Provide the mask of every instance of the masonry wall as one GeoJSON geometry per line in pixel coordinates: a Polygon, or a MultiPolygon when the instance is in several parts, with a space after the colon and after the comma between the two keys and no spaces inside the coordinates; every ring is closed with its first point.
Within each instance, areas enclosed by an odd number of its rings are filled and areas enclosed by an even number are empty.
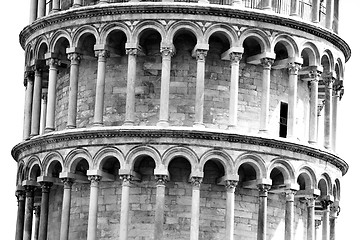
{"type": "MultiPolygon", "coordinates": [[[[164,235],[166,239],[177,240],[184,240],[190,238],[192,186],[188,181],[191,167],[189,163],[183,159],[179,158],[172,161],[169,168],[170,180],[166,185],[164,229],[164,235]]],[[[136,166],[136,171],[142,174],[142,182],[133,182],[130,192],[129,239],[134,240],[148,240],[153,239],[154,217],[156,198],[156,182],[152,172],[156,164],[150,159],[145,159],[136,166]]],[[[200,240],[219,240],[224,239],[225,233],[226,193],[225,187],[215,184],[216,179],[223,175],[223,168],[211,160],[205,164],[204,171],[205,175],[200,190],[200,240]]],[[[109,240],[118,239],[120,224],[121,194],[121,185],[119,181],[113,182],[100,182],[98,213],[98,226],[97,239],[102,240],[109,240]]],[[[258,191],[237,187],[235,194],[235,239],[256,240],[258,214],[258,191]]],[[[76,184],[72,187],[72,195],[69,239],[86,240],[87,226],[90,184],[76,184]]],[[[268,240],[284,240],[285,195],[269,193],[268,202],[268,240]]],[[[49,223],[49,235],[56,240],[59,236],[59,226],[61,217],[62,195],[62,186],[54,186],[51,191],[50,198],[49,223]]],[[[295,224],[296,240],[305,240],[306,216],[306,205],[296,200],[295,224]]]]}

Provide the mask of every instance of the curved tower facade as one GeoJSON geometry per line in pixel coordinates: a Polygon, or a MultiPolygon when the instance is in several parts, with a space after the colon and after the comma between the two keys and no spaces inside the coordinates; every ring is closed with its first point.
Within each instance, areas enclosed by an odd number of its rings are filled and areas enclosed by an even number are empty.
{"type": "Polygon", "coordinates": [[[109,0],[30,0],[30,21],[20,34],[20,42],[25,52],[25,94],[23,140],[13,148],[12,155],[18,165],[16,192],[18,200],[18,214],[15,240],[47,239],[128,240],[210,240],[214,239],[271,240],[335,240],[336,220],[339,208],[341,179],[348,169],[347,163],[336,154],[337,107],[343,93],[344,65],[350,57],[350,48],[338,35],[339,0],[165,0],[161,1],[109,0]]]}

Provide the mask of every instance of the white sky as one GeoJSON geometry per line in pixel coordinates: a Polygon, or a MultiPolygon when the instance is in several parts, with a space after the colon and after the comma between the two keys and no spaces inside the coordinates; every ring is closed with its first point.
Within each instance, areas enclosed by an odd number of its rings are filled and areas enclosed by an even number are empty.
{"type": "MultiPolygon", "coordinates": [[[[24,58],[24,52],[20,46],[18,36],[21,30],[28,24],[29,1],[24,0],[6,0],[1,2],[0,21],[3,25],[0,40],[0,44],[3,54],[0,58],[0,80],[2,87],[0,87],[0,132],[1,136],[0,157],[0,165],[1,173],[0,177],[1,191],[0,203],[2,216],[0,220],[0,226],[1,240],[14,239],[15,235],[16,215],[17,207],[15,193],[16,165],[10,154],[12,147],[22,140],[24,93],[23,80],[24,58]]],[[[342,0],[340,6],[340,36],[345,39],[352,49],[352,58],[346,63],[345,80],[344,78],[345,94],[339,106],[338,133],[338,152],[350,166],[350,170],[341,181],[341,212],[338,220],[337,239],[358,239],[360,208],[358,204],[360,196],[360,192],[356,187],[359,180],[357,171],[360,167],[357,151],[357,139],[360,135],[360,128],[356,127],[360,122],[360,108],[355,106],[360,102],[357,98],[360,84],[357,74],[358,67],[357,62],[360,56],[360,48],[357,44],[359,35],[356,20],[358,16],[360,7],[360,1],[342,0]]]]}

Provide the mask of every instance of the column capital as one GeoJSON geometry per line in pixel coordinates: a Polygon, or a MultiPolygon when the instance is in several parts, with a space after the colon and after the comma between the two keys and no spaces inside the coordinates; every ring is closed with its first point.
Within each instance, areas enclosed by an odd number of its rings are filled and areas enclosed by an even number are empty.
{"type": "Polygon", "coordinates": [[[49,193],[51,188],[53,185],[53,183],[52,182],[48,182],[42,181],[44,182],[40,182],[41,187],[42,191],[42,193],[49,193]]]}
{"type": "Polygon", "coordinates": [[[190,180],[193,187],[199,189],[203,179],[202,177],[198,177],[193,176],[190,180]]]}
{"type": "Polygon", "coordinates": [[[227,190],[227,192],[233,192],[235,191],[237,184],[238,186],[238,181],[232,180],[225,180],[225,186],[227,190]]]}
{"type": "Polygon", "coordinates": [[[170,46],[161,46],[160,51],[161,52],[163,57],[171,57],[175,55],[175,51],[174,47],[170,46]]]}
{"type": "Polygon", "coordinates": [[[24,86],[26,87],[29,81],[33,82],[34,80],[34,71],[30,69],[26,69],[24,73],[24,86]]]}
{"type": "Polygon", "coordinates": [[[126,48],[126,54],[129,55],[136,55],[134,56],[139,55],[137,54],[141,51],[137,48],[126,48]]]}
{"type": "Polygon", "coordinates": [[[339,203],[333,203],[330,207],[330,217],[333,218],[337,218],[339,216],[341,209],[339,205],[337,204],[339,203]]]}
{"type": "Polygon", "coordinates": [[[119,178],[122,183],[123,186],[130,186],[132,179],[133,181],[133,176],[129,174],[123,174],[125,175],[120,175],[119,178]]]}
{"type": "Polygon", "coordinates": [[[98,187],[98,185],[102,177],[103,176],[95,175],[90,175],[89,177],[88,175],[89,182],[90,180],[91,187],[98,187]]]}
{"type": "Polygon", "coordinates": [[[315,222],[315,228],[318,229],[321,224],[322,221],[318,219],[316,219],[315,222]]]}
{"type": "Polygon", "coordinates": [[[24,201],[25,199],[25,191],[23,190],[17,190],[15,193],[15,195],[17,199],[18,203],[20,201],[24,201]]]}
{"type": "Polygon", "coordinates": [[[242,58],[243,53],[241,52],[232,52],[229,54],[231,63],[239,63],[242,58]]]}
{"type": "Polygon", "coordinates": [[[34,214],[37,218],[38,217],[40,216],[41,207],[39,206],[35,206],[33,207],[34,213],[34,214]]]}
{"type": "Polygon", "coordinates": [[[319,103],[317,107],[317,116],[321,116],[321,112],[324,107],[324,105],[323,101],[319,103]]]}
{"type": "Polygon", "coordinates": [[[102,62],[106,61],[107,58],[110,57],[110,51],[109,51],[105,49],[96,49],[95,51],[95,55],[98,59],[98,61],[104,61],[102,62]]]}
{"type": "Polygon", "coordinates": [[[271,58],[265,57],[266,58],[261,58],[260,61],[261,66],[265,69],[266,69],[270,70],[272,66],[273,65],[275,60],[271,58]]]}
{"type": "Polygon", "coordinates": [[[74,182],[74,179],[70,178],[62,178],[61,180],[64,185],[64,189],[71,189],[72,186],[74,182]]]}
{"type": "Polygon", "coordinates": [[[286,191],[285,189],[286,201],[289,202],[294,202],[295,195],[297,191],[298,190],[292,189],[287,189],[286,191]]]}
{"type": "Polygon", "coordinates": [[[61,64],[60,60],[56,58],[49,58],[47,59],[46,60],[46,65],[50,67],[50,69],[53,68],[53,69],[57,69],[57,66],[58,68],[61,64]]]}
{"type": "Polygon", "coordinates": [[[311,82],[319,82],[319,78],[321,77],[321,72],[319,71],[310,71],[308,75],[310,79],[311,82]]]}
{"type": "Polygon", "coordinates": [[[196,49],[196,53],[195,51],[196,56],[196,60],[199,61],[205,61],[205,59],[207,55],[208,50],[204,49],[196,49]]]}
{"type": "Polygon", "coordinates": [[[259,184],[257,185],[259,192],[259,197],[267,197],[268,195],[268,191],[270,190],[271,186],[272,185],[264,184],[259,184]]]}
{"type": "Polygon", "coordinates": [[[164,185],[165,187],[165,185],[168,180],[168,176],[166,175],[155,175],[156,183],[157,186],[162,185],[164,185]]]}
{"type": "Polygon", "coordinates": [[[300,70],[302,65],[299,63],[294,62],[290,62],[289,64],[288,62],[288,66],[289,74],[292,75],[297,75],[299,71],[300,70]]]}
{"type": "Polygon", "coordinates": [[[43,89],[41,93],[41,99],[46,102],[47,102],[48,94],[47,89],[43,89]]]}

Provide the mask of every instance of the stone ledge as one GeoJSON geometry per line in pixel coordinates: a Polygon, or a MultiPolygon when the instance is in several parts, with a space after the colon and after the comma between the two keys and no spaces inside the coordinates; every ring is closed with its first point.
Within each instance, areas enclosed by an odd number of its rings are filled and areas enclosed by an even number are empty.
{"type": "Polygon", "coordinates": [[[288,139],[272,138],[267,138],[263,136],[247,135],[237,134],[230,131],[226,131],[207,129],[200,129],[181,127],[160,128],[154,127],[94,127],[92,128],[87,128],[66,130],[50,133],[35,137],[30,140],[19,143],[11,151],[12,156],[17,161],[21,153],[31,149],[55,143],[68,142],[74,140],[98,139],[105,138],[103,139],[120,138],[142,138],[148,142],[149,138],[160,139],[158,138],[189,139],[195,139],[235,143],[239,143],[267,147],[294,152],[319,159],[332,164],[341,170],[342,174],[345,175],[349,167],[347,163],[338,156],[324,149],[315,148],[309,145],[305,145],[295,141],[289,141],[288,139]]]}

